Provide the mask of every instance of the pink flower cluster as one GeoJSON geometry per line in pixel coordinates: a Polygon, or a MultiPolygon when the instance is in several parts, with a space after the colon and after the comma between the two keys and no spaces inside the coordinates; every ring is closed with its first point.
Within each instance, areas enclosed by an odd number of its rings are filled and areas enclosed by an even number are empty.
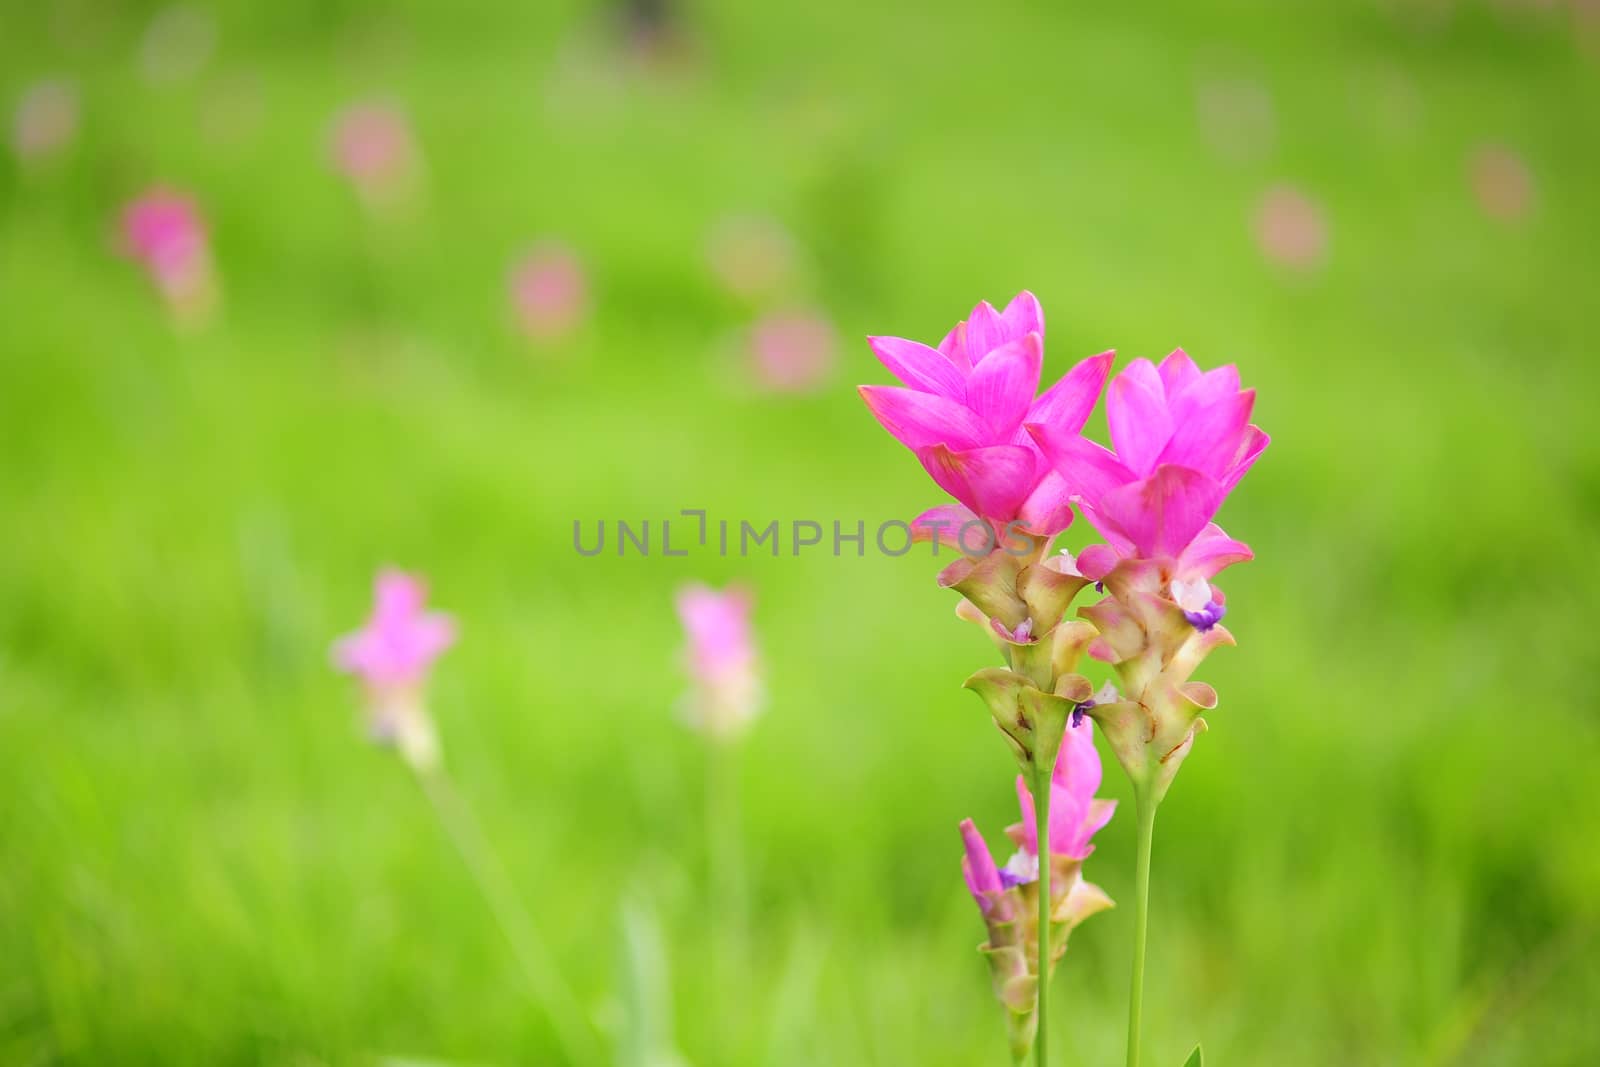
{"type": "Polygon", "coordinates": [[[1251,557],[1249,547],[1224,535],[1212,520],[1227,496],[1266,448],[1268,436],[1250,422],[1255,394],[1242,388],[1233,364],[1203,373],[1181,348],[1157,366],[1142,358],[1131,362],[1110,384],[1105,405],[1113,447],[1109,449],[1081,435],[1106,380],[1113,354],[1106,352],[1081,361],[1039,397],[1034,397],[1043,360],[1044,315],[1035,296],[1023,291],[1001,312],[984,301],[935,348],[902,338],[870,337],[871,349],[904,387],[862,385],[860,393],[883,427],[914,453],[933,480],[959,503],[924,512],[916,525],[926,532],[938,521],[948,530],[976,519],[1046,537],[1069,527],[1075,506],[1107,543],[1086,549],[1077,562],[1082,575],[1098,580],[1124,557],[1173,561],[1175,579],[1208,579],[1225,566],[1251,557]]]}
{"type": "Polygon", "coordinates": [[[1036,398],[1042,368],[1044,324],[1041,306],[1032,293],[1022,292],[1001,312],[983,301],[935,347],[893,336],[868,338],[873,352],[903,387],[863,385],[859,391],[873,414],[889,433],[912,451],[935,482],[962,506],[932,509],[914,524],[926,536],[939,536],[936,522],[959,527],[977,517],[1001,528],[1014,522],[1034,534],[1051,535],[1067,527],[1072,519],[1069,485],[1054,469],[1027,427],[1043,424],[1074,435],[1085,425],[1103,386],[1112,358],[1110,351],[1084,360],[1036,398]]]}
{"type": "MultiPolygon", "coordinates": [[[[1067,728],[1050,782],[1049,856],[1081,861],[1094,850],[1090,839],[1109,821],[1116,807],[1115,801],[1095,798],[1102,779],[1101,761],[1093,740],[1093,726],[1082,718],[1078,725],[1067,728]]],[[[969,890],[986,914],[993,910],[1000,893],[1038,880],[1039,852],[1033,796],[1021,774],[1016,781],[1022,820],[1006,830],[1018,849],[1003,867],[997,866],[981,834],[970,818],[960,824],[965,852],[961,867],[969,890]]]]}

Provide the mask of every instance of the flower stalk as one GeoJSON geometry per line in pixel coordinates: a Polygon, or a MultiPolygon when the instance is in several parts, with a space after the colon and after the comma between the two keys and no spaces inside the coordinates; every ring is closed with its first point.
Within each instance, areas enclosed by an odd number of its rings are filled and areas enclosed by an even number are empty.
{"type": "Polygon", "coordinates": [[[550,1020],[566,1061],[574,1064],[592,1062],[593,1035],[578,1023],[586,1016],[525,911],[504,866],[469,808],[439,762],[421,763],[410,759],[406,761],[447,836],[451,839],[517,961],[531,995],[550,1020]]]}
{"type": "Polygon", "coordinates": [[[1039,849],[1037,974],[1038,978],[1037,1009],[1037,1033],[1035,1047],[1035,1067],[1047,1067],[1048,993],[1053,959],[1051,951],[1051,876],[1049,819],[1051,786],[1050,773],[1034,767],[1035,831],[1039,849]]]}
{"type": "Polygon", "coordinates": [[[1139,1061],[1145,962],[1148,930],[1148,909],[1154,821],[1158,802],[1142,788],[1135,791],[1137,839],[1135,882],[1134,942],[1130,984],[1127,1053],[1127,1067],[1137,1067],[1139,1061]]]}

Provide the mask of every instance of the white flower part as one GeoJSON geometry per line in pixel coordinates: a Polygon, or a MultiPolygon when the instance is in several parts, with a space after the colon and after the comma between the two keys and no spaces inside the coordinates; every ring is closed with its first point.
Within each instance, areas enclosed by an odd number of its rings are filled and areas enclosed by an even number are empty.
{"type": "Polygon", "coordinates": [[[1170,591],[1172,598],[1185,612],[1199,612],[1210,604],[1212,597],[1212,591],[1207,581],[1202,577],[1187,581],[1176,579],[1171,582],[1170,591]]]}
{"type": "Polygon", "coordinates": [[[1110,704],[1120,701],[1122,697],[1116,686],[1108,680],[1093,696],[1093,700],[1096,705],[1110,704]]]}
{"type": "Polygon", "coordinates": [[[1043,567],[1070,576],[1083,577],[1077,566],[1076,561],[1070,550],[1062,549],[1058,556],[1051,557],[1043,561],[1043,567]]]}
{"type": "Polygon", "coordinates": [[[1037,855],[1031,855],[1020,849],[1010,857],[1003,870],[1018,884],[1024,884],[1037,881],[1039,874],[1039,860],[1037,855]]]}

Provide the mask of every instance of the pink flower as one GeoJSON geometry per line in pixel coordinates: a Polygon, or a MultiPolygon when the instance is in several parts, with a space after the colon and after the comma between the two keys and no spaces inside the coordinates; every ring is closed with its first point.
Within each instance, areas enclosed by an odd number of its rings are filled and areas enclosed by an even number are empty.
{"type": "Polygon", "coordinates": [[[454,642],[456,634],[454,622],[449,616],[424,611],[425,586],[420,579],[397,570],[383,570],[376,579],[374,611],[362,628],[339,640],[334,647],[334,661],[340,669],[357,676],[375,690],[419,687],[437,657],[454,642]]]}
{"type": "Polygon", "coordinates": [[[588,306],[588,282],[581,262],[571,249],[559,243],[546,243],[532,249],[512,270],[510,282],[511,299],[520,324],[529,337],[543,341],[553,340],[571,332],[584,319],[588,306]]]}
{"type": "Polygon", "coordinates": [[[720,592],[699,583],[683,587],[678,593],[675,605],[688,638],[686,661],[693,687],[687,711],[690,723],[714,737],[724,738],[733,735],[759,712],[762,696],[760,670],[750,620],[753,602],[748,590],[734,586],[720,592]]]}
{"type": "Polygon", "coordinates": [[[70,83],[62,81],[43,81],[29,88],[18,103],[12,131],[12,143],[17,156],[26,163],[38,162],[60,153],[70,144],[76,133],[79,119],[79,102],[76,90],[70,83]]]}
{"type": "MultiPolygon", "coordinates": [[[[1093,853],[1092,837],[1110,820],[1117,802],[1094,797],[1102,781],[1101,761],[1093,741],[1093,725],[1080,717],[1077,725],[1068,727],[1052,773],[1049,827],[1049,855],[1079,861],[1093,853]]],[[[997,867],[981,835],[969,819],[960,824],[965,850],[962,867],[969,890],[987,914],[992,904],[992,894],[1038,880],[1039,856],[1033,797],[1021,775],[1016,781],[1022,820],[1006,830],[1019,849],[1003,867],[997,867]]]]}
{"type": "Polygon", "coordinates": [[[438,746],[432,721],[425,707],[422,690],[432,664],[456,639],[455,623],[448,615],[424,611],[426,590],[422,580],[398,570],[385,569],[376,577],[374,610],[362,628],[336,641],[332,657],[337,668],[361,678],[366,690],[368,727],[372,739],[381,744],[395,746],[415,770],[431,771],[438,759],[438,746]]]}
{"type": "Polygon", "coordinates": [[[837,346],[834,328],[826,316],[814,311],[792,311],[768,315],[755,323],[748,334],[749,354],[755,379],[763,388],[776,392],[802,392],[814,388],[826,379],[834,366],[837,346]]]}
{"type": "Polygon", "coordinates": [[[1107,412],[1114,452],[1054,425],[1027,427],[1067,484],[1070,497],[1110,546],[1089,546],[1076,560],[1081,574],[1099,580],[1119,558],[1178,560],[1178,577],[1210,577],[1226,566],[1252,557],[1247,545],[1228,539],[1211,521],[1224,499],[1266,447],[1270,438],[1250,422],[1255,390],[1241,390],[1236,366],[1226,365],[1203,374],[1181,348],[1170,354],[1158,368],[1145,359],[1135,360],[1114,379],[1108,391],[1107,412]]]}
{"type": "Polygon", "coordinates": [[[1328,229],[1323,209],[1298,189],[1285,185],[1279,185],[1267,191],[1259,204],[1255,217],[1255,231],[1257,242],[1264,256],[1273,263],[1297,270],[1309,270],[1319,265],[1325,256],[1328,240],[1328,229]]]}
{"type": "Polygon", "coordinates": [[[214,299],[214,285],[206,228],[193,201],[182,194],[158,188],[141,195],[124,209],[120,222],[122,251],[142,264],[175,313],[194,320],[202,316],[214,299]]]}
{"type": "Polygon", "coordinates": [[[1037,298],[1024,290],[1000,313],[984,301],[935,348],[898,337],[870,337],[869,343],[877,357],[905,386],[860,386],[860,394],[884,428],[915,454],[934,481],[963,506],[931,509],[913,524],[921,536],[947,536],[935,526],[960,527],[976,518],[1000,527],[1015,520],[1034,534],[1049,535],[1068,527],[1072,519],[1067,486],[1023,427],[1027,423],[1048,425],[1069,436],[1081,430],[1100,394],[1113,354],[1108,352],[1083,360],[1040,396],[1036,397],[1043,359],[1043,314],[1037,298]]]}
{"type": "Polygon", "coordinates": [[[1503,146],[1486,146],[1475,152],[1470,164],[1470,178],[1474,193],[1482,211],[1494,220],[1510,223],[1521,221],[1530,213],[1534,198],[1533,177],[1525,162],[1516,154],[1503,146]]]}
{"type": "Polygon", "coordinates": [[[374,206],[394,203],[404,198],[416,177],[418,153],[408,120],[402,111],[391,105],[380,103],[364,103],[348,107],[335,117],[331,137],[331,151],[334,165],[356,188],[363,200],[374,206]]]}

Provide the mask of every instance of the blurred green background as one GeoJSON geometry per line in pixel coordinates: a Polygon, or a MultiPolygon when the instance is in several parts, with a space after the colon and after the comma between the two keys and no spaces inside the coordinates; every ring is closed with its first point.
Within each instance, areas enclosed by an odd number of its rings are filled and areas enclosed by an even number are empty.
{"type": "MultiPolygon", "coordinates": [[[[362,742],[355,687],[328,667],[328,642],[359,623],[379,564],[418,569],[463,630],[432,688],[447,761],[608,1050],[593,1063],[968,1065],[1006,1061],[954,827],[970,814],[995,842],[1014,814],[1011,758],[962,678],[993,659],[988,642],[954,619],[929,557],[578,558],[573,520],[660,519],[692,506],[735,521],[905,519],[940,494],[862,409],[852,385],[887,379],[860,339],[870,331],[936,340],[977,300],[1034,289],[1048,312],[1047,378],[1103,347],[1154,358],[1181,343],[1205,366],[1237,361],[1274,443],[1220,517],[1259,557],[1223,577],[1238,645],[1201,670],[1223,698],[1158,823],[1146,1059],[1174,1066],[1199,1038],[1216,1064],[1591,1064],[1600,1061],[1600,798],[1594,605],[1600,592],[1600,436],[1594,430],[1600,83],[1595,32],[1563,4],[1342,3],[1097,6],[699,2],[676,9],[678,42],[651,60],[622,46],[604,9],[565,4],[277,3],[199,8],[216,40],[182,75],[151,81],[139,59],[153,5],[9,1],[0,36],[0,97],[8,110],[38,78],[71,78],[82,97],[77,141],[49,166],[0,165],[0,1063],[565,1063],[459,857],[398,760],[362,742]],[[673,589],[691,578],[751,585],[771,701],[739,752],[748,924],[740,931],[707,902],[704,745],[674,710],[684,688],[673,589]],[[708,275],[705,234],[730,213],[770,214],[791,231],[804,262],[787,298],[827,309],[841,337],[835,373],[804,395],[754,389],[730,341],[756,314],[708,275]],[[208,216],[226,311],[208,330],[179,333],[112,237],[119,206],[154,181],[190,191],[208,216]],[[424,194],[401,218],[370,218],[326,161],[327,124],[339,107],[376,94],[408,110],[427,166],[424,194]],[[569,242],[589,268],[594,314],[565,342],[532,345],[513,328],[504,275],[520,248],[551,235],[569,242]],[[1286,182],[1322,211],[1326,248],[1301,268],[1271,263],[1253,229],[1263,196],[1286,182]],[[1486,213],[1471,168],[1486,144],[1517,153],[1532,179],[1524,202],[1486,213]]],[[[1054,987],[1060,1063],[1120,1063],[1132,911],[1124,906],[1079,929],[1054,987]]],[[[1130,806],[1100,834],[1088,877],[1131,901],[1130,806]]]]}

